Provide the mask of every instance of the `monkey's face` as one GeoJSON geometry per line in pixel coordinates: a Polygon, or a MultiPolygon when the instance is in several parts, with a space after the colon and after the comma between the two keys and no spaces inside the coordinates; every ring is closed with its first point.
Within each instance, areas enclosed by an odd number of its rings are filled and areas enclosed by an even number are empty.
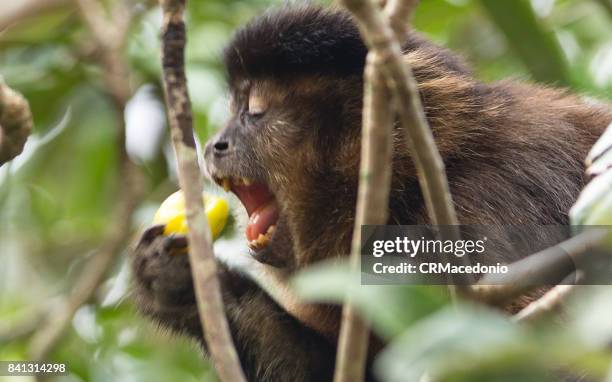
{"type": "MultiPolygon", "coordinates": [[[[217,183],[235,194],[243,204],[249,217],[245,232],[248,244],[257,260],[279,266],[292,268],[302,260],[294,257],[294,241],[304,242],[302,235],[316,235],[307,227],[309,219],[322,216],[326,210],[334,210],[339,206],[327,187],[338,187],[338,179],[356,180],[358,156],[359,118],[360,85],[353,82],[329,81],[313,77],[306,77],[298,80],[245,79],[232,85],[231,118],[225,127],[205,145],[205,156],[208,172],[217,183]],[[335,184],[325,184],[326,179],[333,179],[335,184]],[[348,88],[354,93],[347,99],[348,88]]],[[[344,198],[351,198],[350,192],[344,194],[344,198]]]]}

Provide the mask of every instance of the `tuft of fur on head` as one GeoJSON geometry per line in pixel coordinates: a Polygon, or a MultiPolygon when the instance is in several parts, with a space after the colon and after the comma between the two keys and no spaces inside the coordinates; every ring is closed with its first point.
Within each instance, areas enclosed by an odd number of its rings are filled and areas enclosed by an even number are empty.
{"type": "Polygon", "coordinates": [[[329,9],[308,5],[286,6],[269,11],[254,19],[236,32],[224,53],[224,61],[230,81],[246,77],[250,78],[294,76],[298,73],[308,74],[361,75],[364,67],[367,49],[361,38],[357,27],[348,12],[336,9],[329,9]]]}
{"type": "MultiPolygon", "coordinates": [[[[329,75],[341,77],[362,75],[368,50],[361,36],[355,21],[349,12],[338,8],[325,8],[310,4],[297,6],[288,5],[270,10],[252,20],[236,32],[224,51],[224,63],[230,83],[234,83],[239,79],[273,78],[294,77],[298,75],[329,75]]],[[[459,58],[432,44],[417,33],[410,31],[401,45],[404,52],[419,50],[422,54],[444,65],[446,69],[457,74],[470,74],[469,70],[459,58]]]]}

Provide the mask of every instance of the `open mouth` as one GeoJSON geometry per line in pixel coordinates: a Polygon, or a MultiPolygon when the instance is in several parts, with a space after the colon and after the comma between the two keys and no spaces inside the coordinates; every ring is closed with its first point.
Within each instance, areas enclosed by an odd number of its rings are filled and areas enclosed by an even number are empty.
{"type": "Polygon", "coordinates": [[[279,215],[279,208],[276,200],[273,194],[265,184],[244,178],[220,178],[214,177],[214,180],[227,191],[232,191],[240,200],[246,209],[249,219],[246,228],[246,237],[250,248],[256,251],[260,250],[267,246],[273,235],[279,215]]]}

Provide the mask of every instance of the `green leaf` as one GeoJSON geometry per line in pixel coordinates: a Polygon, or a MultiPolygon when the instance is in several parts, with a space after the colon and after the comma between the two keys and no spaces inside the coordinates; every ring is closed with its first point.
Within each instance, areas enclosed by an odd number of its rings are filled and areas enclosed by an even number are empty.
{"type": "Polygon", "coordinates": [[[291,282],[299,296],[307,300],[320,302],[342,304],[348,291],[352,292],[353,301],[359,310],[368,317],[375,332],[385,338],[392,338],[398,335],[415,322],[437,310],[449,302],[445,287],[437,286],[391,285],[360,285],[359,275],[351,274],[346,263],[340,264],[327,264],[313,266],[297,275],[291,282]]]}
{"type": "Polygon", "coordinates": [[[480,365],[501,359],[507,362],[513,356],[528,349],[529,340],[522,328],[513,324],[503,314],[472,306],[461,306],[459,307],[449,307],[434,314],[413,326],[388,346],[376,360],[375,371],[384,381],[419,381],[426,372],[433,380],[467,369],[476,369],[480,365]]]}
{"type": "Polygon", "coordinates": [[[581,290],[575,298],[570,310],[571,326],[583,343],[595,349],[606,349],[612,341],[612,306],[609,301],[612,301],[612,289],[608,286],[591,286],[581,290]]]}

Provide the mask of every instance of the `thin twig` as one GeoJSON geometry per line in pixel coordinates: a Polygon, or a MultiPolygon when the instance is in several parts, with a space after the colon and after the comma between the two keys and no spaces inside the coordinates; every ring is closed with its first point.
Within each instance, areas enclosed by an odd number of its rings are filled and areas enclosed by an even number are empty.
{"type": "Polygon", "coordinates": [[[114,3],[112,22],[105,14],[105,10],[98,1],[90,0],[75,0],[82,17],[91,33],[102,56],[102,64],[105,69],[103,73],[105,88],[117,108],[122,112],[132,93],[127,83],[127,79],[129,70],[124,57],[124,47],[126,43],[132,15],[130,11],[122,1],[114,3]],[[123,15],[120,17],[114,16],[117,14],[123,15]]]}
{"type": "MultiPolygon", "coordinates": [[[[141,172],[129,159],[125,145],[125,126],[123,113],[131,91],[127,79],[128,68],[122,51],[123,43],[118,41],[112,45],[105,44],[97,34],[98,30],[93,25],[103,25],[112,30],[113,24],[108,21],[100,8],[84,8],[90,5],[85,2],[79,2],[83,17],[96,43],[106,58],[103,62],[104,75],[104,86],[113,102],[117,116],[116,129],[116,142],[118,153],[118,178],[122,186],[116,207],[113,212],[113,223],[102,246],[86,264],[71,293],[61,307],[50,312],[45,323],[34,335],[30,344],[31,359],[44,360],[63,336],[77,310],[91,299],[117,258],[129,241],[131,229],[132,216],[141,198],[143,181],[141,172]],[[92,9],[101,12],[94,14],[92,9]]],[[[124,33],[121,38],[126,39],[124,33]]]]}
{"type": "Polygon", "coordinates": [[[192,115],[184,68],[185,26],[183,19],[185,0],[160,0],[163,10],[162,41],[162,55],[165,92],[171,136],[177,159],[179,182],[185,197],[186,213],[189,230],[188,235],[190,246],[189,257],[196,295],[198,310],[207,345],[214,365],[221,380],[225,382],[239,382],[245,380],[236,351],[233,345],[228,323],[225,314],[212,246],[211,234],[205,217],[202,197],[203,185],[202,176],[198,165],[194,134],[192,124],[192,115]]]}
{"type": "Polygon", "coordinates": [[[109,54],[121,51],[123,46],[126,42],[126,35],[131,24],[131,14],[130,10],[124,2],[115,2],[111,11],[111,17],[106,16],[106,12],[102,5],[99,1],[91,0],[75,0],[78,6],[83,19],[86,23],[94,38],[103,49],[104,53],[109,54]]]}
{"type": "Polygon", "coordinates": [[[584,274],[580,271],[573,272],[564,279],[560,284],[555,286],[540,298],[532,302],[512,317],[512,320],[516,322],[526,322],[535,320],[544,314],[553,310],[559,307],[563,304],[567,297],[575,288],[575,286],[580,284],[583,280],[584,274]]]}
{"type": "Polygon", "coordinates": [[[609,230],[593,228],[554,246],[529,256],[509,265],[508,273],[485,276],[475,285],[471,287],[470,297],[481,302],[493,305],[500,305],[535,288],[547,285],[555,285],[569,274],[575,270],[575,264],[579,263],[593,248],[597,247],[608,234],[609,230]]]}
{"type": "Polygon", "coordinates": [[[391,27],[393,30],[398,41],[401,43],[402,39],[406,36],[408,28],[408,22],[410,19],[412,14],[419,2],[419,0],[389,0],[384,7],[384,12],[388,19],[391,27]]]}
{"type": "MultiPolygon", "coordinates": [[[[410,148],[419,176],[420,183],[433,225],[459,225],[451,197],[446,177],[444,164],[438,151],[435,142],[424,113],[416,83],[410,67],[403,59],[400,45],[382,13],[370,0],[343,0],[344,5],[356,16],[370,50],[377,52],[384,61],[382,67],[394,97],[400,121],[406,135],[406,141],[410,148]]],[[[458,228],[450,231],[450,234],[459,237],[458,228]]]]}
{"type": "Polygon", "coordinates": [[[26,99],[20,94],[8,87],[0,77],[0,166],[13,158],[22,152],[25,143],[32,130],[33,124],[32,117],[29,105],[26,99]]]}
{"type": "MultiPolygon", "coordinates": [[[[359,194],[351,255],[352,268],[357,268],[360,261],[361,237],[361,226],[365,224],[385,224],[387,220],[391,169],[393,111],[386,99],[392,93],[401,122],[410,137],[409,141],[413,152],[417,154],[415,160],[430,215],[434,223],[454,225],[458,224],[450,196],[442,162],[425,119],[415,82],[411,72],[401,60],[399,40],[405,32],[402,26],[407,20],[417,2],[413,1],[400,4],[396,1],[375,3],[367,0],[344,0],[342,4],[357,17],[370,50],[366,63],[365,76],[362,146],[359,194]],[[436,169],[433,181],[427,172],[436,169]],[[442,208],[434,209],[434,203],[443,203],[442,208]],[[385,4],[386,18],[379,8],[385,4]],[[418,153],[421,148],[432,152],[418,153]],[[393,23],[393,30],[386,22],[393,23]],[[431,195],[431,191],[442,190],[431,195]]],[[[334,378],[335,382],[363,381],[369,336],[369,329],[364,319],[358,316],[349,293],[343,309],[343,318],[337,352],[337,363],[334,378]]],[[[458,229],[454,237],[458,238],[458,229]]]]}
{"type": "Polygon", "coordinates": [[[551,311],[562,304],[568,294],[575,289],[575,285],[571,284],[560,284],[551,289],[539,299],[531,303],[512,317],[513,321],[518,322],[522,322],[531,321],[541,316],[545,313],[551,311]]]}
{"type": "MultiPolygon", "coordinates": [[[[410,67],[402,58],[401,46],[387,19],[382,12],[371,0],[343,0],[344,5],[355,15],[369,49],[376,52],[383,61],[381,65],[394,100],[406,142],[417,170],[419,182],[431,222],[439,228],[439,234],[442,239],[455,241],[460,239],[459,225],[450,192],[443,161],[437,149],[432,132],[427,122],[414,76],[410,67]]],[[[455,286],[466,293],[470,290],[464,287],[465,281],[470,281],[471,276],[454,274],[449,289],[453,298],[455,294],[455,286]]],[[[448,259],[451,263],[460,263],[464,264],[469,260],[465,257],[459,258],[450,255],[448,259]]],[[[392,6],[406,16],[412,13],[410,9],[402,6],[392,6]]],[[[417,3],[411,2],[413,6],[417,3]]]]}
{"type": "MultiPolygon", "coordinates": [[[[391,176],[392,154],[392,132],[394,115],[391,105],[388,101],[390,95],[380,68],[380,62],[376,52],[370,52],[367,57],[365,71],[363,118],[360,173],[355,223],[352,240],[351,261],[352,268],[357,271],[360,263],[361,245],[361,225],[381,225],[386,223],[388,218],[388,205],[391,176]]],[[[368,345],[369,331],[367,323],[359,315],[353,303],[351,293],[349,293],[343,309],[343,320],[339,337],[336,367],[334,381],[338,382],[363,380],[368,345]]]]}
{"type": "MultiPolygon", "coordinates": [[[[419,0],[389,0],[385,5],[383,11],[394,33],[397,42],[401,43],[406,37],[408,33],[408,22],[411,18],[415,10],[419,3],[419,0]]],[[[450,239],[455,240],[460,238],[458,228],[453,226],[459,223],[450,221],[450,222],[443,223],[451,226],[444,227],[438,234],[444,239],[450,239]]],[[[456,295],[457,295],[455,282],[458,277],[450,275],[449,278],[448,290],[453,302],[456,302],[456,295]]],[[[447,258],[452,262],[460,262],[466,264],[468,262],[467,258],[457,259],[450,256],[447,258]]],[[[443,178],[442,182],[447,184],[445,170],[443,168],[441,174],[443,178]]],[[[462,283],[458,285],[465,291],[462,283]]],[[[412,96],[421,99],[417,94],[412,96]]],[[[451,216],[456,214],[452,210],[451,216]]],[[[393,81],[390,81],[390,85],[393,86],[393,81]]],[[[402,111],[402,108],[399,104],[398,106],[402,111]]],[[[424,194],[426,200],[428,195],[424,194]]],[[[406,126],[403,131],[407,131],[406,126]]],[[[449,208],[453,209],[452,204],[449,208]]],[[[425,127],[429,130],[429,126],[425,127]]],[[[431,221],[435,221],[433,217],[431,221]]],[[[447,195],[450,199],[450,194],[447,195]]]]}
{"type": "MultiPolygon", "coordinates": [[[[358,271],[360,262],[361,238],[361,225],[369,225],[386,224],[388,217],[388,207],[392,162],[392,133],[395,114],[391,103],[387,102],[391,94],[381,69],[381,60],[373,50],[367,56],[365,72],[361,162],[358,204],[352,242],[351,265],[353,271],[358,271]]],[[[338,343],[336,368],[334,380],[338,382],[343,381],[360,381],[364,379],[365,364],[369,339],[369,328],[364,318],[360,317],[349,293],[343,307],[343,319],[338,343]]],[[[384,8],[390,22],[398,25],[394,30],[397,39],[404,31],[399,27],[399,20],[406,23],[410,9],[398,5],[409,3],[396,0],[388,2],[378,1],[378,6],[384,8]]]]}

